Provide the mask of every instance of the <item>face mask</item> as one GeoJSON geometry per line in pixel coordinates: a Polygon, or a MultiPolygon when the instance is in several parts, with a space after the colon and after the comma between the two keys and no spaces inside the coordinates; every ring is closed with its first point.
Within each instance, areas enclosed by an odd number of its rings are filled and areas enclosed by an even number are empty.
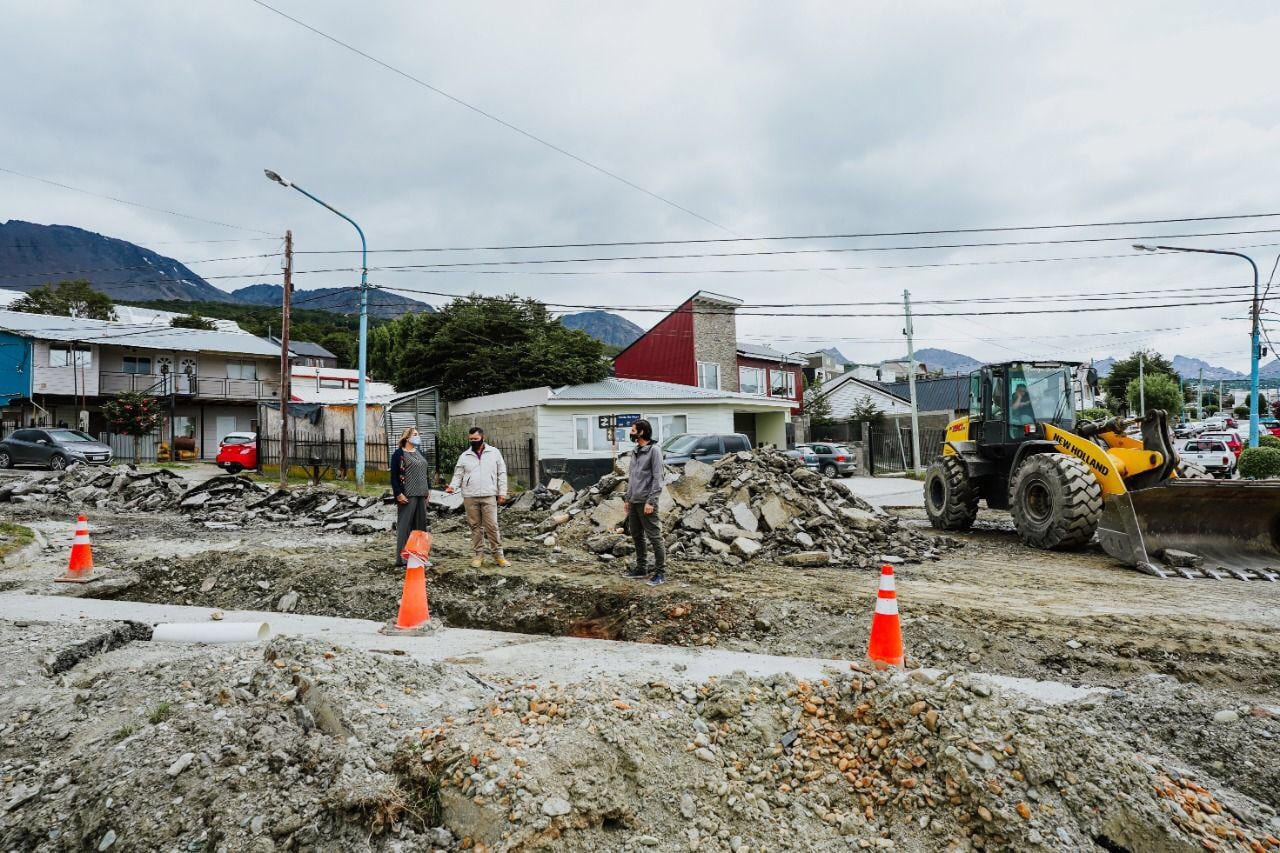
{"type": "Polygon", "coordinates": [[[639,434],[635,432],[629,433],[630,442],[637,443],[639,439],[639,434]]]}
{"type": "Polygon", "coordinates": [[[471,448],[475,451],[480,451],[484,444],[483,440],[474,440],[470,442],[471,448]]]}
{"type": "Polygon", "coordinates": [[[409,438],[409,443],[415,447],[419,446],[421,441],[421,435],[414,435],[409,438]]]}

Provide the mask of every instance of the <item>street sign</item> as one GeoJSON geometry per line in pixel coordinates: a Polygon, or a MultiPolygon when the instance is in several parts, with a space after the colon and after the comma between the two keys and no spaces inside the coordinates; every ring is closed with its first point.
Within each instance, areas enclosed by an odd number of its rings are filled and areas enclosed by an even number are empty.
{"type": "Polygon", "coordinates": [[[641,418],[641,414],[620,414],[615,416],[616,425],[619,427],[629,427],[641,418]]]}
{"type": "Polygon", "coordinates": [[[598,415],[598,427],[603,430],[608,430],[629,427],[641,418],[641,414],[622,414],[612,415],[598,415]]]}

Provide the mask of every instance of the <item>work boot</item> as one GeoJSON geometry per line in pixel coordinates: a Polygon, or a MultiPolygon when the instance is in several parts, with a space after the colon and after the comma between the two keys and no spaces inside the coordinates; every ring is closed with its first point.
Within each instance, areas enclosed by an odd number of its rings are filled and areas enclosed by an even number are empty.
{"type": "Polygon", "coordinates": [[[501,557],[496,558],[496,565],[500,567],[505,568],[511,567],[512,563],[503,556],[499,556],[501,557]]]}
{"type": "Polygon", "coordinates": [[[640,565],[634,566],[624,573],[624,577],[632,579],[640,579],[644,578],[649,574],[646,568],[640,565]]]}
{"type": "Polygon", "coordinates": [[[483,558],[480,556],[475,556],[470,562],[470,567],[474,569],[480,569],[483,563],[483,558]]]}
{"type": "Polygon", "coordinates": [[[647,585],[652,586],[656,586],[665,583],[665,573],[662,569],[658,569],[647,581],[647,585]]]}

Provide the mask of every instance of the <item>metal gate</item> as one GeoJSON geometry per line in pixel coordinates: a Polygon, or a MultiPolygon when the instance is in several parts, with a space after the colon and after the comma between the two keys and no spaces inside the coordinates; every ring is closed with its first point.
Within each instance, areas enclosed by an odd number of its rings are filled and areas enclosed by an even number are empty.
{"type": "MultiPolygon", "coordinates": [[[[911,468],[912,452],[912,431],[908,425],[899,425],[892,423],[871,424],[867,434],[867,466],[871,476],[904,473],[911,468]]],[[[940,453],[946,432],[945,428],[922,428],[920,432],[920,465],[923,469],[940,453]]]]}

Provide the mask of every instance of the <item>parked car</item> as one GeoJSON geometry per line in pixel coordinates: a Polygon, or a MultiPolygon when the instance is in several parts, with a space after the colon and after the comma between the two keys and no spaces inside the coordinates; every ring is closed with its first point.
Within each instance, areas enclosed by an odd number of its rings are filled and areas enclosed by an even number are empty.
{"type": "Polygon", "coordinates": [[[1181,422],[1173,426],[1174,438],[1188,438],[1196,436],[1204,429],[1203,425],[1195,422],[1181,422]]]}
{"type": "Polygon", "coordinates": [[[17,429],[0,443],[0,468],[29,465],[36,465],[54,470],[61,470],[74,463],[101,465],[111,464],[112,452],[109,446],[80,431],[63,428],[43,428],[39,429],[17,429]]]}
{"type": "Polygon", "coordinates": [[[789,457],[800,459],[806,467],[816,472],[820,470],[820,464],[818,456],[810,449],[803,446],[800,446],[795,449],[784,451],[789,457]]]}
{"type": "Polygon", "coordinates": [[[1268,418],[1264,417],[1259,420],[1261,432],[1269,433],[1274,436],[1280,437],[1280,420],[1273,418],[1268,418]]]}
{"type": "Polygon", "coordinates": [[[228,434],[221,440],[218,453],[215,460],[218,466],[234,474],[246,469],[257,469],[257,456],[256,435],[251,432],[234,432],[228,434]]]}
{"type": "Polygon", "coordinates": [[[1215,438],[1202,438],[1187,442],[1179,455],[1183,460],[1197,464],[1217,478],[1230,478],[1236,469],[1236,456],[1223,440],[1215,438]]]}
{"type": "Polygon", "coordinates": [[[814,442],[806,445],[797,445],[797,450],[808,449],[818,456],[820,472],[831,478],[849,476],[853,475],[856,471],[856,463],[854,455],[848,448],[841,445],[824,442],[814,442]]]}
{"type": "Polygon", "coordinates": [[[1244,444],[1239,434],[1233,430],[1224,430],[1222,431],[1204,432],[1197,438],[1200,440],[1216,440],[1224,442],[1237,459],[1242,451],[1244,444]]]}
{"type": "Polygon", "coordinates": [[[702,434],[686,433],[670,438],[662,444],[663,458],[666,464],[679,466],[694,458],[704,462],[712,462],[730,453],[741,451],[752,451],[751,442],[745,434],[702,434]]]}

